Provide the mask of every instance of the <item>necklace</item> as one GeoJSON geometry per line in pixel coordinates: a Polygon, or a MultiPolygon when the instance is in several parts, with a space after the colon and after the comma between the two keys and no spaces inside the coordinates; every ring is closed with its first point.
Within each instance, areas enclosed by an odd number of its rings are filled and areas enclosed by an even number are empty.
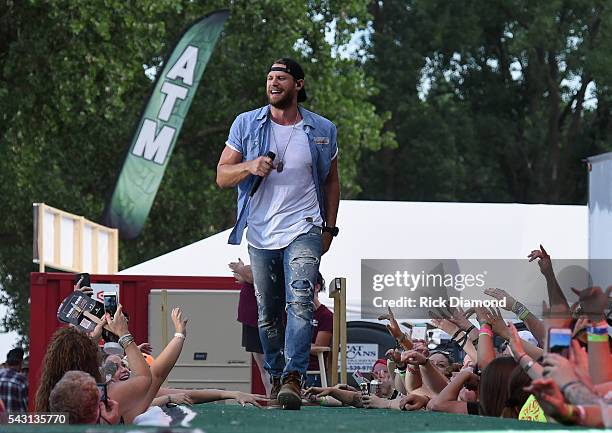
{"type": "MultiPolygon", "coordinates": [[[[296,114],[296,118],[292,126],[290,135],[288,140],[284,148],[282,155],[279,157],[280,161],[277,165],[276,169],[279,173],[283,171],[284,167],[284,157],[286,153],[288,146],[290,142],[297,123],[298,121],[299,113],[299,111],[297,116],[296,114]]],[[[271,129],[272,135],[277,151],[279,150],[279,148],[274,131],[274,130],[273,126],[271,129]]]]}

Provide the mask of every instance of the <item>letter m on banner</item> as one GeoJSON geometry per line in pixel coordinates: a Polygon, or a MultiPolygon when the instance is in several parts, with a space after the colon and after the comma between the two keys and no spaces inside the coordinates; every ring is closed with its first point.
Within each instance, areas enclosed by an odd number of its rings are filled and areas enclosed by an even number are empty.
{"type": "Polygon", "coordinates": [[[136,238],[144,226],[186,116],[188,112],[206,66],[229,14],[227,10],[220,10],[212,13],[198,20],[186,30],[164,63],[164,68],[158,76],[151,95],[136,130],[110,200],[105,209],[103,219],[105,225],[119,229],[119,233],[122,238],[129,239],[136,238]]]}

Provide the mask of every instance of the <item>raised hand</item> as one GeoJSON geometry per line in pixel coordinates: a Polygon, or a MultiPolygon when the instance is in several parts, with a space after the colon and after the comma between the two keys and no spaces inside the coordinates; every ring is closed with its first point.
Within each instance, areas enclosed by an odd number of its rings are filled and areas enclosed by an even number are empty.
{"type": "Polygon", "coordinates": [[[401,352],[397,349],[393,348],[386,351],[385,355],[386,359],[390,360],[396,364],[396,365],[400,365],[402,363],[401,360],[401,352]]]}
{"type": "Polygon", "coordinates": [[[542,363],[543,367],[543,375],[545,378],[549,378],[555,381],[559,387],[563,387],[566,384],[572,381],[578,380],[573,364],[569,360],[562,356],[554,353],[549,353],[545,355],[542,363]]]}
{"type": "Polygon", "coordinates": [[[151,356],[153,349],[150,343],[146,342],[145,343],[141,343],[138,347],[140,351],[141,352],[151,356]]]}
{"type": "Polygon", "coordinates": [[[238,258],[238,262],[230,262],[228,266],[232,270],[234,278],[235,278],[237,282],[242,283],[246,281],[244,274],[245,268],[246,267],[241,258],[238,258]]]}
{"type": "Polygon", "coordinates": [[[510,337],[510,332],[502,316],[499,308],[496,309],[492,308],[489,309],[482,307],[475,308],[479,323],[482,325],[486,323],[490,325],[493,332],[508,341],[510,337]]]}
{"type": "Polygon", "coordinates": [[[547,330],[551,328],[566,328],[570,325],[572,320],[570,311],[563,305],[553,305],[552,307],[548,307],[547,301],[543,301],[542,307],[543,321],[547,330]]]}
{"type": "Polygon", "coordinates": [[[605,320],[604,312],[610,301],[610,294],[612,290],[612,286],[609,286],[605,292],[599,287],[592,287],[582,290],[578,290],[572,287],[572,291],[579,296],[579,302],[582,308],[581,313],[587,315],[592,320],[596,321],[605,320]]]}
{"type": "Polygon", "coordinates": [[[500,301],[506,299],[504,310],[511,311],[516,301],[517,300],[510,295],[504,290],[497,288],[488,288],[484,290],[485,294],[490,296],[500,301]]]}
{"type": "Polygon", "coordinates": [[[119,304],[115,313],[112,318],[108,312],[106,315],[107,327],[111,332],[119,337],[124,335],[129,334],[129,330],[127,320],[125,316],[122,311],[122,306],[123,305],[119,304]]]}
{"type": "Polygon", "coordinates": [[[479,376],[475,374],[469,370],[465,369],[460,371],[452,377],[451,381],[456,383],[458,381],[462,383],[465,388],[470,390],[474,390],[478,388],[479,380],[479,376]]]}
{"type": "Polygon", "coordinates": [[[541,273],[545,275],[552,271],[551,258],[542,245],[540,245],[540,250],[534,250],[528,255],[529,263],[537,259],[538,259],[538,264],[540,268],[541,273]]]}
{"type": "Polygon", "coordinates": [[[183,317],[182,310],[178,307],[174,307],[171,313],[171,318],[173,322],[175,328],[175,332],[180,334],[186,335],[186,327],[188,319],[183,317]]]}
{"type": "Polygon", "coordinates": [[[592,382],[589,371],[589,364],[588,355],[586,351],[580,344],[577,339],[572,339],[569,354],[569,358],[570,362],[574,365],[574,370],[579,379],[583,382],[588,386],[592,388],[592,382]]]}
{"type": "Polygon", "coordinates": [[[93,295],[93,290],[91,287],[85,286],[81,287],[84,277],[82,276],[74,286],[73,285],[73,290],[76,291],[82,292],[84,294],[89,296],[93,295]]]}
{"type": "Polygon", "coordinates": [[[107,323],[107,317],[103,316],[100,322],[95,324],[96,325],[93,331],[92,331],[88,334],[91,339],[97,342],[100,338],[104,327],[107,323]]]}
{"type": "Polygon", "coordinates": [[[391,334],[395,339],[400,339],[403,334],[398,324],[390,307],[388,307],[388,313],[382,315],[378,317],[378,320],[389,320],[389,324],[385,325],[391,334]]]}
{"type": "Polygon", "coordinates": [[[510,336],[509,343],[513,354],[516,361],[519,362],[522,356],[526,353],[524,348],[520,337],[516,328],[513,323],[509,323],[508,326],[510,332],[510,336]]]}
{"type": "Polygon", "coordinates": [[[419,351],[415,350],[409,350],[401,353],[401,361],[411,365],[418,366],[426,364],[428,358],[425,354],[419,351]]]}
{"type": "Polygon", "coordinates": [[[445,309],[439,308],[435,309],[438,315],[454,324],[459,328],[465,331],[470,328],[472,324],[466,316],[466,312],[460,307],[454,308],[455,307],[450,307],[445,309]]]}
{"type": "Polygon", "coordinates": [[[490,322],[493,332],[508,341],[510,334],[499,308],[489,308],[490,313],[489,318],[490,322]]]}
{"type": "Polygon", "coordinates": [[[431,323],[437,328],[442,330],[448,334],[452,336],[459,329],[457,325],[446,319],[440,317],[433,312],[429,310],[429,315],[432,319],[431,318],[431,323]]]}

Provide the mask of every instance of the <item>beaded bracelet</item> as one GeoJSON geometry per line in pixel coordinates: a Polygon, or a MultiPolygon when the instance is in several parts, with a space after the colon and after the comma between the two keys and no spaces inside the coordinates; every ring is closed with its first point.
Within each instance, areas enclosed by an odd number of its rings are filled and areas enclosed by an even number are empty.
{"type": "Polygon", "coordinates": [[[130,334],[128,333],[119,338],[118,342],[124,350],[130,344],[135,341],[134,337],[130,334]]]}
{"type": "Polygon", "coordinates": [[[587,332],[590,334],[603,335],[607,335],[608,333],[608,328],[607,326],[603,327],[599,326],[595,327],[596,326],[592,326],[587,328],[587,332]]]}

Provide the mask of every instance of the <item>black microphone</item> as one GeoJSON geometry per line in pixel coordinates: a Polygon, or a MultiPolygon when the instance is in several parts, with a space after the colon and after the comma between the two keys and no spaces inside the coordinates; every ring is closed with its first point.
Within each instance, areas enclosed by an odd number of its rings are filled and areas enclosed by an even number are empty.
{"type": "MultiPolygon", "coordinates": [[[[251,197],[255,194],[259,187],[264,177],[260,176],[256,176],[256,178],[253,184],[252,188],[250,192],[250,197],[251,197]]],[[[274,152],[270,151],[269,151],[266,156],[271,159],[274,160],[276,156],[274,152]]]]}

